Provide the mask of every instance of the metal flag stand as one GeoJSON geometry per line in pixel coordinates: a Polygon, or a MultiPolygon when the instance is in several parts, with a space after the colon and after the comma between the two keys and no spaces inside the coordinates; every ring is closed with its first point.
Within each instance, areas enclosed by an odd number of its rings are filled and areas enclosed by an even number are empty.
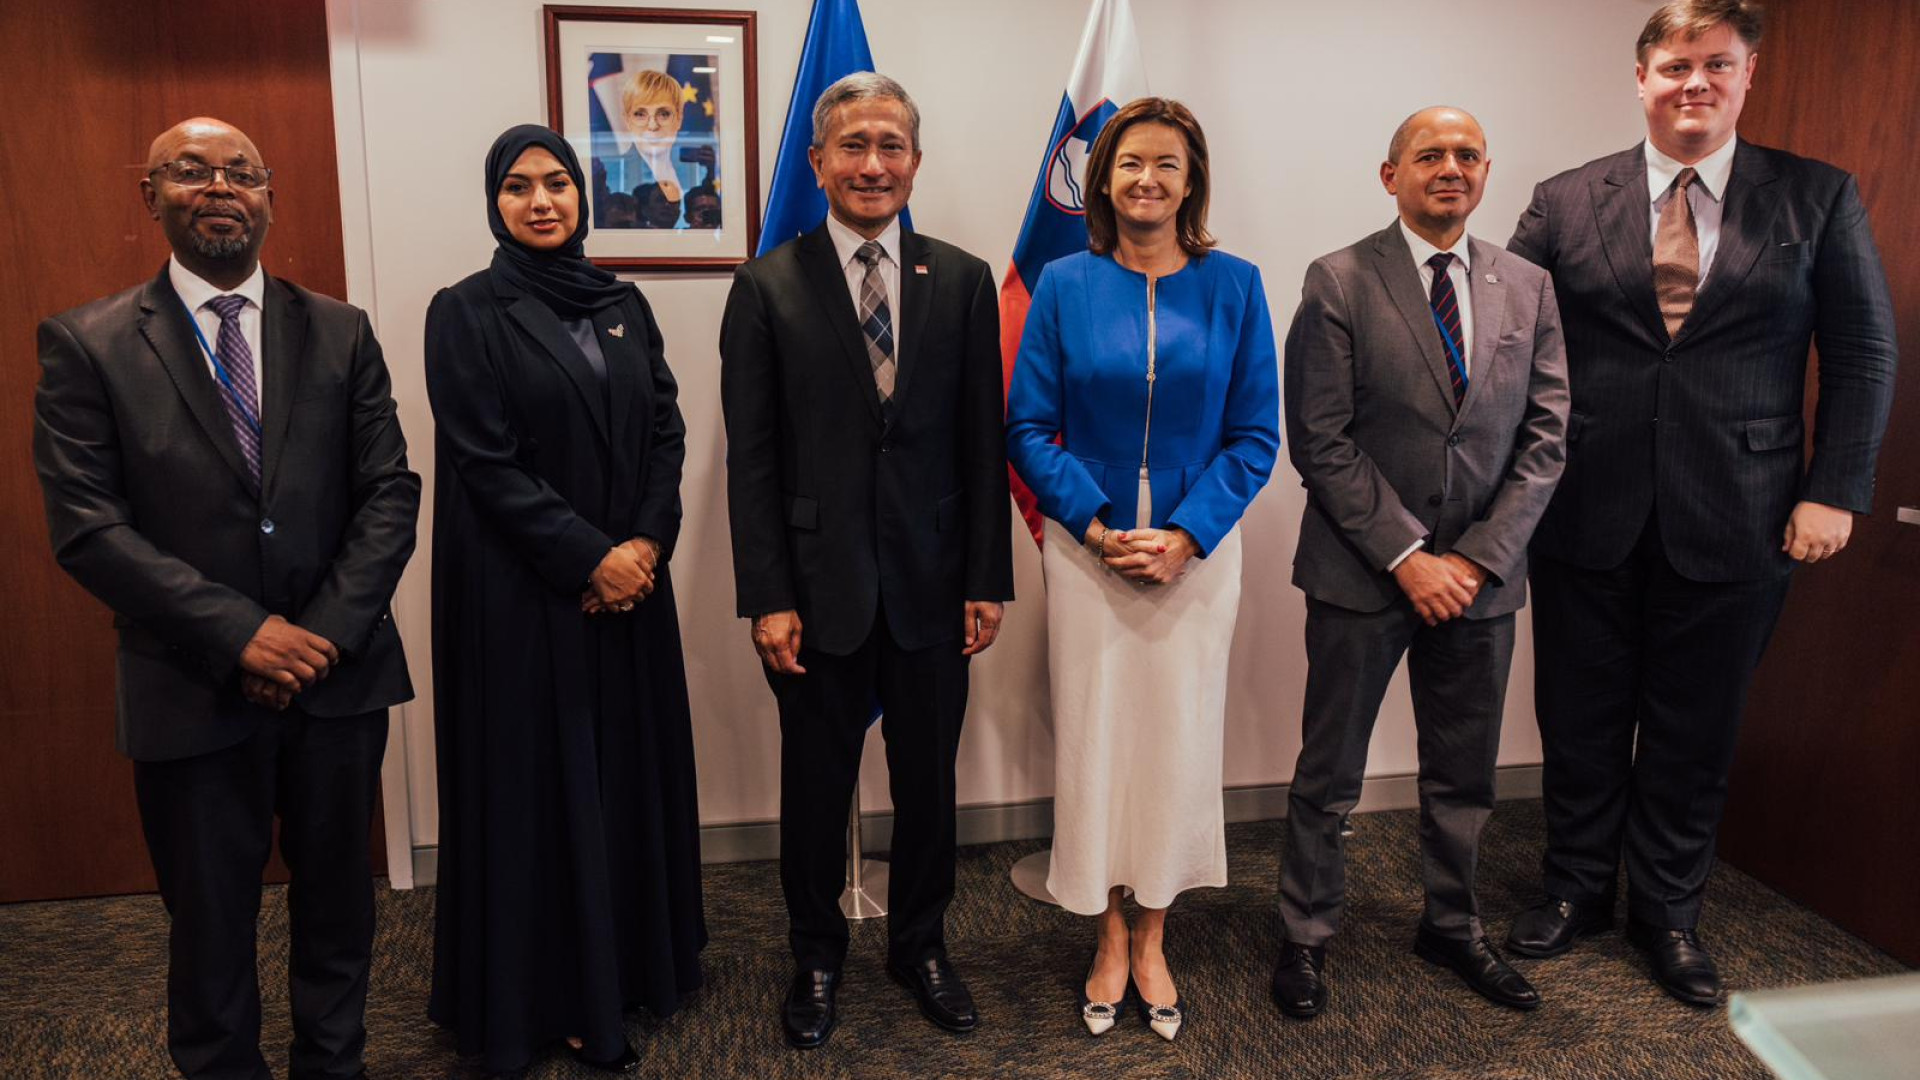
{"type": "Polygon", "coordinates": [[[861,920],[886,916],[887,910],[884,898],[888,889],[889,864],[864,858],[859,788],[856,780],[849,818],[847,884],[838,904],[843,914],[849,920],[861,920]]]}
{"type": "Polygon", "coordinates": [[[1046,884],[1050,869],[1050,848],[1030,854],[1016,861],[1010,872],[1012,882],[1018,891],[1030,898],[1043,903],[1057,905],[1046,884]]]}

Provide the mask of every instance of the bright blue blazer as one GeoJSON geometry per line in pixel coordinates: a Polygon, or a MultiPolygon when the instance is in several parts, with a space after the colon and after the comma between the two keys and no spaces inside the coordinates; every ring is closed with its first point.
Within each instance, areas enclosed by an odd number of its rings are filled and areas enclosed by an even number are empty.
{"type": "MultiPolygon", "coordinates": [[[[1009,461],[1037,498],[1039,508],[1079,539],[1096,516],[1113,529],[1136,528],[1137,490],[1148,404],[1146,375],[1147,279],[1106,256],[1080,253],[1051,262],[1043,270],[1028,312],[1009,392],[1007,432],[1009,461]]],[[[1152,527],[1185,529],[1208,554],[1238,521],[1273,469],[1280,443],[1277,352],[1260,272],[1247,261],[1216,250],[1156,282],[1156,375],[1147,458],[1152,495],[1152,527]]]]}

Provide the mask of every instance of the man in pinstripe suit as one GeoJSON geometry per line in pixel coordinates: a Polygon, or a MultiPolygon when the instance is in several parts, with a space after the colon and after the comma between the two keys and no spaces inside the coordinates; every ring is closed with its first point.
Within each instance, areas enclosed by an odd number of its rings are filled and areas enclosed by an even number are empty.
{"type": "Polygon", "coordinates": [[[1648,953],[1655,979],[1674,997],[1701,1006],[1720,1000],[1719,974],[1695,933],[1746,690],[1782,606],[1793,565],[1828,559],[1845,547],[1853,514],[1870,510],[1876,457],[1890,409],[1896,354],[1891,299],[1854,178],[1832,166],[1737,140],[1734,127],[1756,68],[1761,16],[1753,0],[1675,0],[1655,12],[1639,39],[1636,70],[1649,128],[1647,142],[1542,182],[1509,247],[1551,272],[1561,308],[1573,398],[1566,471],[1532,544],[1537,712],[1544,744],[1548,845],[1542,868],[1547,899],[1515,920],[1508,947],[1525,956],[1553,956],[1612,924],[1616,869],[1623,853],[1628,867],[1628,939],[1648,953]],[[1803,400],[1810,340],[1821,350],[1811,460],[1804,458],[1803,400]]]}

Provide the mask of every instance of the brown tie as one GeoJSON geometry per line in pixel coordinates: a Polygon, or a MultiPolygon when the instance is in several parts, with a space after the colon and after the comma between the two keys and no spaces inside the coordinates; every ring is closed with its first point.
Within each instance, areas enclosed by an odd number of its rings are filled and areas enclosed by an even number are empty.
{"type": "Polygon", "coordinates": [[[1696,178],[1696,171],[1690,167],[1682,170],[1676,178],[1672,196],[1660,213],[1656,230],[1654,249],[1654,282],[1658,303],[1670,337],[1676,336],[1693,303],[1699,278],[1699,248],[1695,222],[1686,191],[1696,178]]]}

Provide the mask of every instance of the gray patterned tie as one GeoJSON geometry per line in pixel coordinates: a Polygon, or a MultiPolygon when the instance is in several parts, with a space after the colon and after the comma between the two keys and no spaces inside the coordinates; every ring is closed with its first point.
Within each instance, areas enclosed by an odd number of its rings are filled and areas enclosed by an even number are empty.
{"type": "Polygon", "coordinates": [[[244,296],[222,295],[206,303],[221,319],[216,346],[219,363],[227,372],[229,383],[223,385],[221,396],[255,490],[259,488],[261,476],[261,446],[258,397],[252,352],[240,327],[239,315],[249,302],[244,296]]]}
{"type": "Polygon", "coordinates": [[[867,241],[857,251],[854,256],[866,268],[861,288],[860,319],[869,357],[880,398],[883,403],[890,402],[894,390],[896,373],[895,344],[891,315],[879,266],[880,260],[885,257],[884,249],[877,242],[867,241]]]}

